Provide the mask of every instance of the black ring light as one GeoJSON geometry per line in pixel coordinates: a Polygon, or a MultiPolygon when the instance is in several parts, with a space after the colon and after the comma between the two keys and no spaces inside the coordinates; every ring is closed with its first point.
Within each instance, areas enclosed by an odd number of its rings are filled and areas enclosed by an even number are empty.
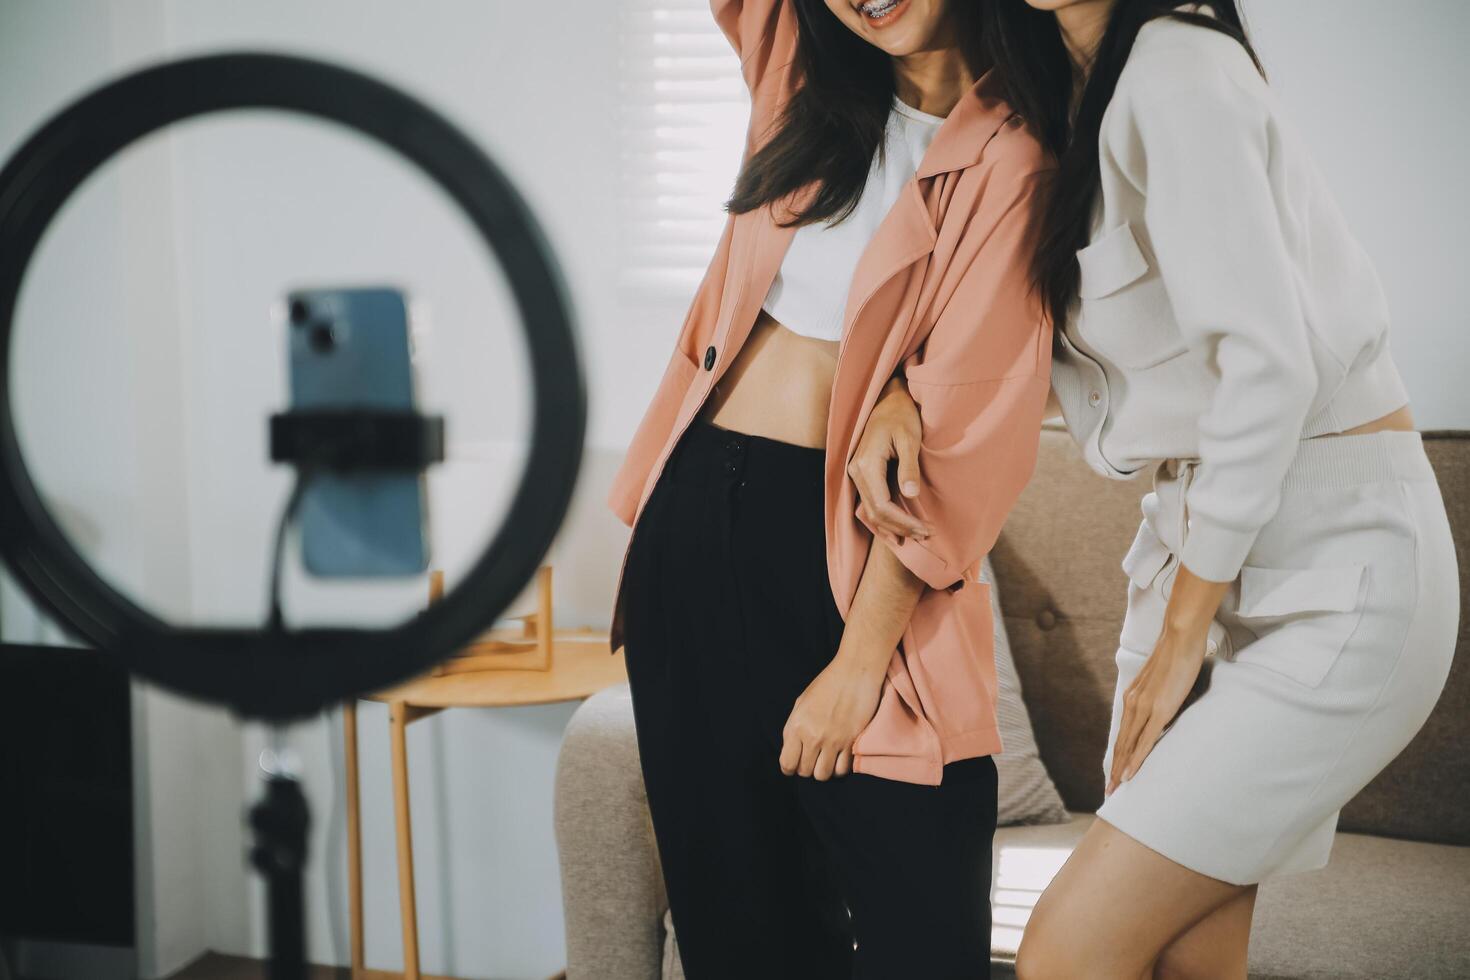
{"type": "Polygon", "coordinates": [[[337,700],[416,676],[471,639],[519,594],[549,546],[567,509],[580,462],[586,413],[584,386],[566,291],[551,252],[529,208],[495,164],[448,120],[412,97],[358,72],[305,58],[259,53],[233,53],[187,59],[137,71],[82,97],[36,131],[0,172],[0,551],[31,598],[88,643],[121,656],[131,671],[174,691],[231,706],[244,716],[281,720],[308,715],[337,700]],[[416,165],[463,209],[505,271],[528,338],[535,397],[530,453],[504,523],[464,580],[430,608],[393,627],[376,630],[334,627],[283,631],[171,626],[140,608],[103,581],[86,563],[52,519],[26,469],[15,430],[9,383],[13,318],[24,273],[43,233],[74,190],[111,156],[141,137],[181,120],[240,107],[288,110],[338,123],[371,137],[416,165]]]}

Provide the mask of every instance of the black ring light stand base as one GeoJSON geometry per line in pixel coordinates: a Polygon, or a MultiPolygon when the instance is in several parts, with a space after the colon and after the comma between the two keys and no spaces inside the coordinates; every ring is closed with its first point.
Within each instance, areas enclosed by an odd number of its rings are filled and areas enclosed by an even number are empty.
{"type": "MultiPolygon", "coordinates": [[[[188,59],[145,69],[112,82],[72,103],[37,130],[0,170],[0,553],[32,600],[81,640],[120,657],[132,672],[182,694],[228,706],[242,716],[278,723],[310,715],[333,703],[413,677],[472,639],[509,604],[530,579],[565,516],[580,460],[587,405],[566,292],[552,254],[529,208],[495,164],[453,124],[410,96],[363,74],[305,58],[241,52],[188,59]],[[535,398],[530,452],[503,524],[461,583],[424,612],[388,629],[286,628],[277,616],[257,630],[176,627],[152,616],[113,589],[82,558],[48,512],[20,453],[10,387],[13,317],[24,274],[42,235],[67,199],[99,167],[127,145],[172,123],[213,112],[243,108],[284,109],[346,126],[399,153],[437,184],[468,216],[508,280],[528,339],[535,398]]],[[[368,466],[419,469],[443,457],[442,422],[415,415],[287,415],[272,419],[272,458],[303,468],[368,466]]],[[[256,838],[250,861],[268,880],[271,976],[277,980],[304,978],[302,881],[309,814],[299,784],[272,751],[264,797],[249,813],[256,838]]]]}
{"type": "Polygon", "coordinates": [[[268,934],[270,949],[270,977],[274,980],[305,980],[305,961],[303,874],[307,857],[308,808],[298,780],[289,774],[277,773],[267,776],[264,796],[250,809],[249,822],[255,834],[255,841],[249,852],[250,862],[267,881],[268,934]]]}

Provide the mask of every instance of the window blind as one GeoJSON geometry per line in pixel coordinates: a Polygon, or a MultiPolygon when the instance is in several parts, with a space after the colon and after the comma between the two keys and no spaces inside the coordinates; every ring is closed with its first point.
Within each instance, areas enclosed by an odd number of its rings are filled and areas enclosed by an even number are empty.
{"type": "Polygon", "coordinates": [[[729,195],[739,166],[749,114],[749,99],[735,54],[710,13],[709,0],[622,0],[620,94],[621,253],[619,257],[620,285],[646,301],[687,304],[707,265],[727,217],[722,205],[729,195]]]}

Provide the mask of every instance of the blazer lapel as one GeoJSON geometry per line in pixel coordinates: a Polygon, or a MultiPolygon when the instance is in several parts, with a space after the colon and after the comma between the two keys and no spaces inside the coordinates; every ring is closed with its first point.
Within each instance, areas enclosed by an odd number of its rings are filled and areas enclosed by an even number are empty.
{"type": "Polygon", "coordinates": [[[938,238],[922,185],[930,181],[913,178],[906,183],[859,260],[848,295],[841,343],[833,382],[827,432],[828,478],[833,480],[844,470],[860,425],[895,366],[916,325],[912,313],[924,275],[910,271],[903,295],[883,304],[866,316],[871,299],[891,280],[927,261],[938,238]]]}
{"type": "Polygon", "coordinates": [[[949,171],[966,169],[979,161],[990,139],[1014,113],[1001,96],[998,77],[993,69],[980,77],[962,97],[948,115],[933,139],[917,169],[917,175],[921,180],[949,171]]]}
{"type": "Polygon", "coordinates": [[[844,322],[843,342],[834,381],[828,435],[829,465],[844,468],[867,413],[921,326],[919,312],[923,310],[937,285],[937,278],[928,274],[952,180],[980,160],[989,141],[1013,113],[996,93],[997,78],[989,71],[965,93],[937,131],[917,169],[914,178],[908,181],[861,257],[850,288],[844,322]],[[871,316],[864,316],[865,309],[881,287],[906,270],[912,271],[897,310],[885,304],[871,316]]]}
{"type": "MultiPolygon", "coordinates": [[[[941,200],[949,196],[936,190],[936,181],[942,183],[951,172],[967,169],[979,161],[989,140],[1012,113],[996,92],[997,79],[993,72],[987,72],[968,89],[937,131],[917,169],[914,178],[908,181],[861,257],[850,286],[844,321],[844,350],[857,334],[866,334],[868,328],[857,320],[868,301],[888,280],[932,252],[938,239],[937,227],[941,217],[941,200]]],[[[909,333],[917,324],[908,323],[909,333]]]]}
{"type": "Polygon", "coordinates": [[[855,329],[861,329],[858,321],[862,311],[877,290],[892,278],[929,254],[937,240],[936,228],[918,177],[905,182],[899,195],[861,255],[850,284],[844,317],[843,350],[849,347],[855,329]]]}

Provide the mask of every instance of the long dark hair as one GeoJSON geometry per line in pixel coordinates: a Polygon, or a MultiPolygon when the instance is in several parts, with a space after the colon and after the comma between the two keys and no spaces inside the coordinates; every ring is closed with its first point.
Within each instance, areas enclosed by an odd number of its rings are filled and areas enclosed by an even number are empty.
{"type": "Polygon", "coordinates": [[[1074,68],[1065,48],[1054,15],[1033,9],[1022,0],[1002,0],[987,5],[984,29],[992,56],[1013,107],[1031,122],[1058,160],[1040,221],[1037,248],[1033,260],[1033,275],[1055,324],[1061,324],[1078,292],[1080,275],[1075,253],[1087,245],[1099,179],[1099,137],[1102,118],[1141,28],[1152,19],[1167,17],[1223,33],[1240,43],[1264,77],[1264,70],[1249,40],[1236,0],[1209,0],[1216,16],[1174,9],[1181,0],[1116,0],[1093,62],[1075,117],[1069,120],[1074,68]]]}
{"type": "MultiPolygon", "coordinates": [[[[775,132],[743,165],[725,209],[737,214],[755,210],[818,178],[822,183],[812,203],[786,224],[799,225],[835,217],[840,220],[852,211],[861,196],[875,154],[882,151],[885,128],[895,90],[891,56],[854,34],[819,0],[793,0],[798,24],[796,57],[797,87],[774,124],[775,132]]],[[[997,0],[951,0],[948,10],[963,58],[977,76],[990,60],[981,38],[980,8],[993,5],[997,0]]]]}

